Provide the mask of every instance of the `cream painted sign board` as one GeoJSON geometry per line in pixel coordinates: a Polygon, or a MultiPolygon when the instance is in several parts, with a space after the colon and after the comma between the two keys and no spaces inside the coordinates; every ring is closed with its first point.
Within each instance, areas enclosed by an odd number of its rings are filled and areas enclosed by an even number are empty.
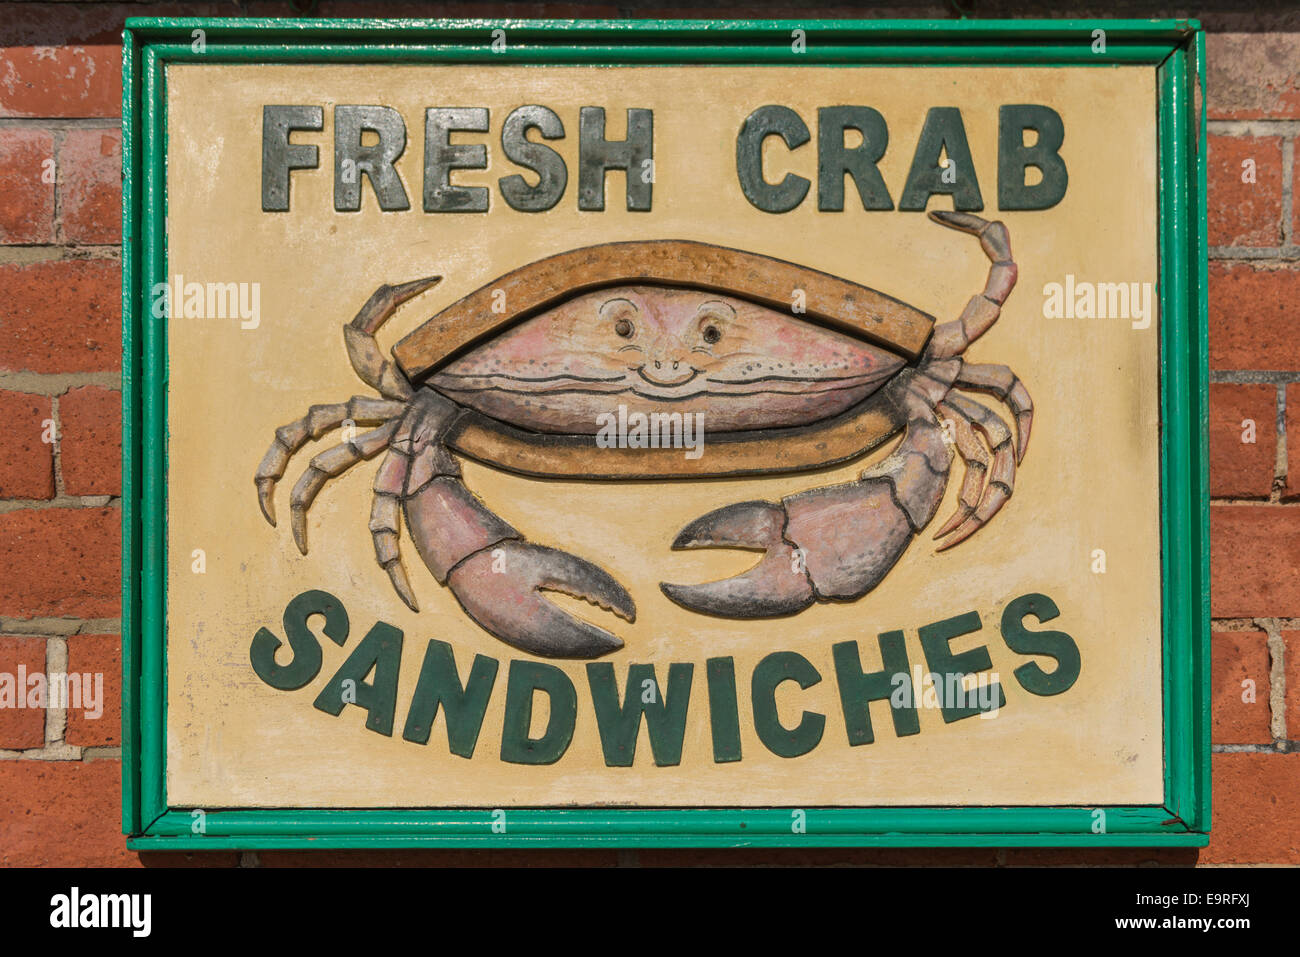
{"type": "MultiPolygon", "coordinates": [[[[622,66],[369,64],[186,64],[166,68],[167,206],[166,795],[173,806],[213,808],[866,807],[1161,804],[1163,795],[1160,513],[1157,85],[1151,67],[622,66]],[[544,600],[621,638],[622,646],[593,656],[536,654],[489,633],[501,594],[533,595],[509,548],[464,587],[491,607],[475,618],[423,560],[406,520],[395,536],[413,601],[404,601],[376,557],[373,489],[388,446],[324,481],[304,515],[305,555],[291,535],[292,487],[316,455],[385,426],[349,420],[300,444],[270,496],[278,524],[265,520],[254,479],[278,430],[320,405],[381,396],[357,376],[341,332],[379,287],[439,276],[374,330],[380,357],[435,316],[482,288],[490,325],[493,283],[548,256],[612,243],[679,241],[769,257],[870,289],[934,321],[925,336],[951,335],[997,261],[973,234],[902,206],[918,163],[924,210],[959,211],[1004,225],[1018,275],[996,318],[943,368],[1006,366],[1032,399],[1032,440],[1022,449],[1017,406],[984,389],[964,393],[1003,421],[1018,452],[1012,494],[973,535],[940,552],[934,535],[961,503],[968,462],[957,440],[973,434],[992,463],[998,438],[930,407],[947,460],[941,500],[895,559],[829,554],[887,512],[861,491],[862,477],[926,428],[892,434],[854,459],[783,472],[622,478],[526,474],[448,446],[441,482],[465,489],[525,541],[577,556],[614,578],[635,604],[634,622],[550,589],[544,600]],[[672,548],[683,527],[725,506],[782,499],[832,485],[850,488],[863,508],[812,514],[788,558],[799,588],[818,560],[884,564],[879,582],[855,600],[813,600],[798,612],[757,618],[702,612],[672,599],[660,583],[704,583],[742,574],[763,556],[758,548],[672,548]],[[999,209],[1000,120],[1007,105],[1037,105],[1060,119],[1067,186],[1049,208],[999,209]],[[480,721],[457,717],[473,733],[471,754],[452,753],[445,702],[423,744],[402,733],[430,692],[418,686],[431,640],[451,650],[460,687],[476,661],[495,670],[480,721]],[[337,167],[339,109],[364,103],[401,120],[406,144],[392,164],[410,208],[382,210],[372,170],[337,167]],[[526,136],[560,157],[568,185],[549,209],[519,210],[507,200],[502,178],[542,179],[505,155],[502,124],[525,105],[561,121],[563,137],[526,136]],[[843,209],[822,209],[820,109],[869,106],[888,131],[836,130],[843,151],[882,147],[875,168],[892,209],[864,209],[874,187],[841,169],[843,209]],[[602,107],[606,142],[632,141],[630,110],[652,113],[650,161],[603,174],[603,210],[582,203],[582,108],[602,107]],[[304,686],[278,689],[264,675],[291,665],[286,606],[312,591],[330,595],[349,623],[340,646],[319,614],[305,619],[320,663],[304,686]],[[288,209],[267,209],[267,107],[319,107],[321,128],[291,131],[282,142],[317,147],[317,163],[284,169],[288,209]],[[428,122],[453,123],[439,146],[484,148],[480,169],[464,150],[447,161],[445,188],[483,187],[486,211],[425,210],[430,195],[428,122]],[[852,642],[863,673],[885,673],[890,694],[855,704],[840,647],[852,642]],[[745,193],[744,164],[758,163],[760,203],[789,203],[774,189],[787,175],[808,181],[807,195],[786,211],[764,209],[745,193]],[[944,670],[965,671],[970,715],[945,721],[944,670]],[[240,299],[221,315],[210,310],[209,284],[234,284],[240,299]],[[572,729],[554,760],[533,760],[558,723],[572,729]],[[885,633],[896,633],[908,667],[886,674],[885,633]],[[446,112],[430,121],[428,109],[486,110],[486,130],[446,112]],[[279,645],[258,671],[255,637],[265,628],[279,645]],[[352,655],[380,623],[371,669],[352,655]],[[779,132],[793,115],[810,135],[792,146],[779,132]],[[616,698],[596,704],[608,676],[590,667],[611,665],[616,698]],[[737,142],[747,121],[760,146],[745,157],[737,142]],[[899,733],[898,709],[915,718],[915,733],[899,733]],[[619,737],[619,716],[635,720],[635,737],[619,737]],[[1133,294],[1106,302],[1105,283],[1133,294]],[[313,705],[333,693],[338,713],[313,705]]],[[[648,332],[633,363],[692,361],[644,312],[722,302],[725,322],[749,322],[754,362],[777,362],[797,328],[831,329],[791,285],[788,302],[755,304],[732,289],[628,280],[595,288],[580,321],[607,313],[614,351],[624,320],[648,332]]],[[[549,303],[441,358],[431,374],[514,333],[505,363],[529,354],[519,331],[549,303]]],[[[699,462],[728,447],[703,405],[699,462]]],[[[636,391],[600,396],[614,416],[636,391]]],[[[894,494],[925,496],[923,488],[901,477],[894,494]]],[[[613,462],[619,448],[598,446],[591,461],[613,462]]],[[[475,392],[493,422],[506,414],[475,392]]],[[[849,352],[865,340],[839,327],[849,352]]],[[[908,370],[927,360],[893,351],[908,370]]],[[[386,142],[369,130],[353,146],[386,142]]]]}

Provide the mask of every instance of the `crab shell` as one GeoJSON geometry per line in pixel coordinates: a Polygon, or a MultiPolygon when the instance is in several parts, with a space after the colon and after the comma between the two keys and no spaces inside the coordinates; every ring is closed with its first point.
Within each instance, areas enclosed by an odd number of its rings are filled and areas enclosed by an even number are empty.
{"type": "MultiPolygon", "coordinates": [[[[392,348],[397,365],[414,385],[426,385],[447,366],[490,347],[497,337],[593,291],[617,287],[667,287],[705,292],[757,305],[781,320],[809,324],[808,335],[832,333],[862,343],[859,352],[874,355],[886,378],[918,358],[934,327],[934,317],[874,290],[807,267],[760,255],[693,241],[663,240],[606,244],[576,249],[540,260],[510,272],[440,311],[392,348]],[[797,290],[803,292],[804,314],[792,312],[797,290]]],[[[862,399],[834,414],[806,423],[707,432],[707,454],[691,459],[678,448],[601,448],[589,431],[543,431],[468,407],[445,440],[453,450],[496,467],[529,476],[613,479],[735,475],[800,471],[849,461],[879,446],[902,427],[905,418],[878,381],[862,399]]],[[[608,396],[606,409],[614,410],[618,396],[608,396]]]]}

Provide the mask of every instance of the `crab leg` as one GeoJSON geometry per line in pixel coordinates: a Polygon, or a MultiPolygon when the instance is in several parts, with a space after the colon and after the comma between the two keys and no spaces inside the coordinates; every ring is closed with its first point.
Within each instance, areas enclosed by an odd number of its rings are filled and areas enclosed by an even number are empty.
{"type": "Polygon", "coordinates": [[[378,425],[401,415],[405,408],[405,404],[364,396],[355,396],[344,403],[312,406],[305,416],[276,430],[275,437],[254,476],[262,513],[272,526],[276,525],[273,496],[276,484],[282,477],[290,459],[310,440],[315,440],[346,422],[368,425],[378,425]]]}
{"type": "Polygon", "coordinates": [[[593,603],[629,621],[635,621],[635,605],[625,589],[606,572],[583,559],[525,541],[520,533],[485,507],[463,484],[459,465],[442,444],[460,412],[454,404],[430,391],[419,392],[391,440],[392,453],[376,481],[376,499],[371,522],[379,562],[388,570],[400,595],[414,608],[415,604],[397,556],[397,521],[392,504],[400,475],[401,500],[408,530],[424,563],[439,582],[448,586],[468,615],[489,633],[523,650],[542,656],[594,658],[622,647],[622,641],[612,633],[566,613],[540,595],[542,590],[558,591],[593,603]]]}
{"type": "Polygon", "coordinates": [[[938,410],[953,429],[955,447],[965,466],[965,473],[958,497],[958,508],[944,524],[934,538],[938,539],[960,526],[977,508],[984,485],[989,463],[989,455],[984,444],[974,431],[968,419],[961,416],[946,403],[940,403],[938,410]]]}
{"type": "Polygon", "coordinates": [[[993,395],[1006,404],[1011,410],[1016,420],[1017,434],[1016,461],[1021,463],[1027,449],[1033,417],[1033,404],[1026,388],[1010,368],[1004,365],[964,363],[953,385],[993,395]]]}
{"type": "Polygon", "coordinates": [[[441,276],[433,276],[394,286],[385,285],[378,288],[350,323],[345,324],[343,328],[346,347],[352,366],[362,380],[389,399],[402,400],[410,398],[413,392],[412,387],[397,367],[382,355],[375,340],[375,333],[393,314],[398,306],[441,281],[441,276]]]}
{"type": "Polygon", "coordinates": [[[1009,235],[1004,224],[985,220],[969,213],[940,211],[931,211],[928,215],[935,222],[979,237],[982,249],[992,264],[983,292],[970,300],[958,320],[936,326],[927,352],[931,358],[941,359],[959,355],[994,324],[999,317],[1001,308],[1016,282],[1017,267],[1011,256],[1009,235]]]}
{"type": "Polygon", "coordinates": [[[921,529],[930,522],[943,497],[951,458],[934,411],[922,389],[904,384],[898,405],[905,422],[905,437],[896,450],[854,482],[809,490],[783,499],[781,503],[751,502],[723,507],[692,522],[676,537],[673,548],[720,546],[762,548],[766,554],[753,569],[732,578],[695,585],[661,583],[661,588],[672,601],[694,611],[736,618],[762,618],[793,614],[817,600],[855,600],[877,586],[921,529]]]}
{"type": "Polygon", "coordinates": [[[373,457],[385,448],[399,423],[393,419],[380,428],[366,433],[354,440],[337,445],[315,456],[294,487],[291,494],[291,524],[294,540],[301,553],[307,554],[306,525],[306,513],[318,493],[328,480],[341,474],[356,463],[373,457]]]}
{"type": "Polygon", "coordinates": [[[400,556],[401,500],[409,467],[409,457],[391,446],[377,473],[373,488],[374,496],[369,524],[378,564],[387,572],[398,595],[412,611],[420,611],[400,556]]]}
{"type": "Polygon", "coordinates": [[[1015,450],[1010,430],[1001,418],[978,403],[952,392],[945,401],[945,405],[954,413],[956,419],[964,419],[983,435],[993,453],[991,466],[987,474],[987,480],[976,506],[937,548],[942,551],[964,540],[985,524],[1001,509],[1013,492],[1016,467],[1015,450]]]}

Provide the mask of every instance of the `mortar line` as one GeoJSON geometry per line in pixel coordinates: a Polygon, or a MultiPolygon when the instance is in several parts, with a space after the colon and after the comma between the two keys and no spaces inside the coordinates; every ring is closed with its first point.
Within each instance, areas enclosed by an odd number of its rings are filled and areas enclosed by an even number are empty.
{"type": "Polygon", "coordinates": [[[121,747],[117,745],[96,745],[94,746],[84,746],[80,748],[82,762],[88,762],[98,760],[121,760],[121,747]]]}
{"type": "Polygon", "coordinates": [[[55,682],[61,678],[60,682],[66,689],[66,681],[68,658],[66,639],[61,636],[50,636],[46,641],[45,677],[46,681],[45,749],[58,750],[65,745],[67,718],[67,701],[62,692],[58,693],[56,706],[55,682]]]}
{"type": "Polygon", "coordinates": [[[1283,246],[1251,247],[1229,246],[1212,246],[1208,248],[1208,259],[1215,262],[1250,262],[1265,261],[1288,262],[1300,258],[1300,245],[1287,245],[1283,246]]]}
{"type": "Polygon", "coordinates": [[[1295,140],[1293,136],[1283,140],[1282,147],[1282,234],[1284,247],[1292,247],[1296,245],[1292,230],[1294,207],[1293,189],[1294,153],[1295,140]]]}
{"type": "MultiPolygon", "coordinates": [[[[1212,630],[1229,632],[1252,631],[1260,630],[1255,623],[1258,619],[1250,617],[1211,617],[1212,630]]],[[[1275,617],[1268,620],[1276,622],[1280,630],[1300,630],[1300,618],[1275,617]]]]}
{"type": "Polygon", "coordinates": [[[1300,133],[1300,120],[1283,118],[1262,118],[1258,119],[1242,120],[1207,119],[1207,134],[1212,135],[1265,137],[1263,136],[1293,136],[1300,133]]]}
{"type": "Polygon", "coordinates": [[[18,511],[56,509],[89,509],[120,508],[120,496],[106,495],[94,496],[60,496],[49,500],[29,499],[0,500],[0,514],[18,511]]]}
{"type": "Polygon", "coordinates": [[[48,262],[77,261],[120,261],[121,249],[120,244],[8,244],[0,247],[0,265],[25,265],[48,262]]]}
{"type": "Polygon", "coordinates": [[[121,121],[119,117],[90,118],[51,117],[2,117],[0,121],[0,129],[11,128],[37,128],[58,131],[73,129],[121,129],[121,121]]]}
{"type": "Polygon", "coordinates": [[[64,153],[63,147],[65,131],[61,129],[53,129],[52,134],[52,142],[54,165],[54,202],[52,226],[55,244],[65,244],[65,240],[62,224],[62,206],[63,180],[61,164],[64,153]]]}
{"type": "Polygon", "coordinates": [[[59,405],[60,395],[52,395],[51,400],[51,414],[54,430],[52,448],[55,488],[55,499],[62,499],[67,497],[65,491],[62,472],[61,452],[62,438],[62,429],[59,405]]]}
{"type": "Polygon", "coordinates": [[[43,637],[65,637],[75,634],[120,634],[121,626],[120,619],[98,619],[39,617],[25,619],[0,616],[0,634],[18,636],[43,637]]]}
{"type": "MultiPolygon", "coordinates": [[[[1289,383],[1300,383],[1300,371],[1238,370],[1210,370],[1209,379],[1211,383],[1283,385],[1289,383]]],[[[0,375],[0,384],[3,384],[3,377],[0,375]]]]}
{"type": "Polygon", "coordinates": [[[57,747],[45,745],[39,748],[15,750],[11,749],[0,749],[0,761],[24,761],[37,762],[80,761],[82,757],[82,749],[76,746],[64,744],[57,747]]]}
{"type": "Polygon", "coordinates": [[[1274,741],[1275,750],[1286,750],[1287,735],[1285,683],[1285,643],[1278,625],[1278,620],[1274,618],[1258,618],[1254,620],[1257,626],[1267,634],[1267,645],[1270,657],[1270,691],[1269,700],[1271,717],[1270,728],[1274,741]]]}
{"type": "Polygon", "coordinates": [[[1275,486],[1279,499],[1283,498],[1288,490],[1289,473],[1288,438],[1286,425],[1287,403],[1287,390],[1284,384],[1279,383],[1277,387],[1278,391],[1276,432],[1277,438],[1275,460],[1275,486]]]}
{"type": "Polygon", "coordinates": [[[1261,496],[1256,498],[1234,497],[1216,497],[1212,496],[1209,501],[1212,506],[1233,507],[1240,507],[1269,505],[1284,509],[1290,509],[1300,507],[1300,501],[1290,501],[1284,500],[1274,501],[1269,498],[1261,496]]]}
{"type": "Polygon", "coordinates": [[[0,390],[47,396],[59,396],[74,388],[96,386],[121,392],[121,373],[114,371],[70,373],[0,372],[0,390]]]}

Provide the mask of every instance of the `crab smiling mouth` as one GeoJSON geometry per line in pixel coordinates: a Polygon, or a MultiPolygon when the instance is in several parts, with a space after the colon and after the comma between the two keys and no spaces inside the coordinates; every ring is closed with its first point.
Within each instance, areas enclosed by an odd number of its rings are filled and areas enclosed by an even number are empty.
{"type": "MultiPolygon", "coordinates": [[[[684,377],[670,380],[658,379],[646,373],[646,364],[633,369],[642,379],[653,385],[664,388],[671,388],[684,385],[692,381],[700,374],[701,370],[688,366],[689,374],[684,377]]],[[[655,362],[657,369],[661,363],[655,362]]],[[[675,369],[678,363],[673,363],[675,369]]]]}

